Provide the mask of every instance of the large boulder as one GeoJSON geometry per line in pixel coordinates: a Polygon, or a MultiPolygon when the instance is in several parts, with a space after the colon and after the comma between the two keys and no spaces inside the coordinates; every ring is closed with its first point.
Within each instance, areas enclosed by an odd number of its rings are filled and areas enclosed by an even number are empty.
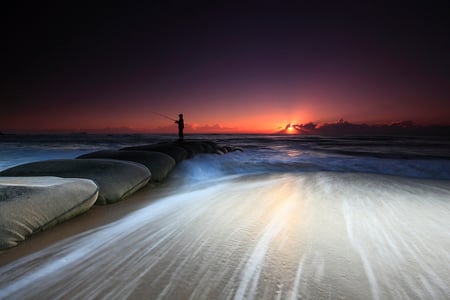
{"type": "Polygon", "coordinates": [[[211,141],[203,141],[201,142],[203,146],[206,153],[216,153],[217,145],[217,144],[211,141]]]}
{"type": "Polygon", "coordinates": [[[191,158],[197,155],[197,154],[202,153],[203,150],[204,149],[199,147],[194,144],[187,142],[177,142],[177,146],[181,147],[182,148],[186,151],[187,155],[187,159],[191,158]]]}
{"type": "Polygon", "coordinates": [[[88,210],[93,205],[97,198],[98,194],[98,186],[91,180],[85,179],[81,179],[50,177],[0,177],[0,249],[4,249],[15,246],[33,233],[40,231],[69,219],[88,210]]]}
{"type": "Polygon", "coordinates": [[[126,147],[119,150],[123,151],[121,150],[130,151],[152,151],[164,153],[170,156],[178,163],[187,158],[188,154],[186,150],[184,148],[172,143],[162,143],[160,144],[154,144],[138,146],[126,147]]]}
{"type": "Polygon", "coordinates": [[[179,146],[185,150],[187,154],[186,157],[186,159],[189,159],[193,157],[198,154],[196,150],[193,147],[183,144],[180,143],[179,146]]]}
{"type": "Polygon", "coordinates": [[[76,158],[83,159],[102,158],[126,161],[131,161],[143,164],[150,170],[151,174],[151,182],[160,182],[166,178],[169,173],[174,167],[176,164],[175,160],[170,156],[166,154],[160,152],[150,151],[123,151],[106,150],[102,151],[98,151],[82,155],[76,158]]]}
{"type": "Polygon", "coordinates": [[[177,145],[184,148],[188,153],[188,158],[189,158],[196,155],[196,154],[207,153],[215,153],[217,148],[218,148],[217,144],[211,141],[207,141],[199,140],[197,141],[189,141],[177,142],[177,145]]]}
{"type": "Polygon", "coordinates": [[[125,198],[144,186],[150,181],[151,174],[148,168],[141,164],[135,162],[104,159],[59,159],[55,160],[48,160],[28,163],[13,167],[0,172],[0,176],[54,176],[66,178],[80,178],[91,179],[95,181],[99,188],[99,194],[96,203],[102,205],[116,202],[125,198]]]}
{"type": "Polygon", "coordinates": [[[190,147],[194,149],[195,149],[196,154],[199,154],[207,152],[204,145],[201,141],[185,141],[183,144],[186,146],[190,147]]]}

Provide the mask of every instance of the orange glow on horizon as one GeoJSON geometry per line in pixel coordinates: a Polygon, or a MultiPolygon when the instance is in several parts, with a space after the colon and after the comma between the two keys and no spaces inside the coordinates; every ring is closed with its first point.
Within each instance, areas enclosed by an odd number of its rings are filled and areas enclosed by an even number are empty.
{"type": "MultiPolygon", "coordinates": [[[[370,120],[333,111],[317,104],[317,107],[309,106],[302,102],[307,100],[298,99],[298,103],[283,106],[277,101],[272,107],[269,102],[256,104],[245,102],[239,106],[229,105],[225,100],[222,107],[213,107],[207,103],[203,107],[195,106],[181,106],[175,111],[170,107],[161,107],[154,110],[175,119],[180,112],[184,114],[186,134],[268,134],[297,134],[301,132],[294,125],[312,122],[318,125],[337,122],[341,118],[351,123],[372,125],[381,124],[388,124],[394,121],[402,120],[402,118],[387,117],[379,120],[370,120]]],[[[1,120],[0,125],[0,132],[49,132],[130,133],[177,134],[177,127],[173,121],[155,114],[149,109],[132,107],[127,110],[118,105],[110,110],[91,109],[79,108],[54,110],[44,107],[32,114],[25,110],[18,115],[11,115],[1,120]]],[[[449,124],[440,118],[435,120],[421,119],[413,116],[414,121],[424,125],[438,123],[449,124]]]]}
{"type": "MultiPolygon", "coordinates": [[[[55,114],[51,118],[46,115],[37,114],[27,117],[26,122],[18,118],[9,123],[9,127],[2,128],[3,131],[36,132],[76,132],[81,131],[85,132],[126,133],[171,133],[177,134],[177,126],[172,122],[163,118],[146,113],[134,114],[122,114],[121,118],[113,118],[118,114],[104,114],[101,119],[90,114],[83,115],[79,114],[66,115],[62,114],[55,114]]],[[[232,116],[224,114],[209,115],[202,113],[197,114],[185,112],[185,134],[215,133],[270,134],[284,131],[287,124],[298,124],[303,122],[297,121],[292,121],[295,117],[275,113],[272,115],[268,114],[238,115],[232,116]]],[[[295,128],[290,128],[286,133],[295,133],[295,128]]]]}
{"type": "Polygon", "coordinates": [[[289,126],[286,131],[287,134],[292,134],[296,133],[295,129],[290,123],[289,126]]]}

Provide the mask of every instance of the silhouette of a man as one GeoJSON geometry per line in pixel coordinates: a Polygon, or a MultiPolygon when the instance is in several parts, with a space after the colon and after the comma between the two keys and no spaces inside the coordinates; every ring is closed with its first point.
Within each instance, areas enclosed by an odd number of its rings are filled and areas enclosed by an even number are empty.
{"type": "Polygon", "coordinates": [[[178,120],[174,122],[178,124],[178,131],[179,141],[183,141],[184,139],[184,132],[183,134],[184,127],[184,123],[183,114],[179,114],[179,120],[178,120]]]}

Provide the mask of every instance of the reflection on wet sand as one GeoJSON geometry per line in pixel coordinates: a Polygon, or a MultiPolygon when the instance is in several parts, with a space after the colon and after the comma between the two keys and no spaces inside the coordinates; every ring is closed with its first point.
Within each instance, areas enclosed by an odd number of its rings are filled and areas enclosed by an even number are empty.
{"type": "Polygon", "coordinates": [[[309,173],[265,176],[237,176],[209,182],[208,186],[180,190],[179,194],[161,199],[113,223],[70,238],[0,268],[0,299],[62,298],[97,299],[275,299],[323,298],[378,299],[445,299],[450,293],[450,272],[446,263],[450,257],[450,186],[448,182],[417,180],[386,176],[349,173],[309,173]]]}

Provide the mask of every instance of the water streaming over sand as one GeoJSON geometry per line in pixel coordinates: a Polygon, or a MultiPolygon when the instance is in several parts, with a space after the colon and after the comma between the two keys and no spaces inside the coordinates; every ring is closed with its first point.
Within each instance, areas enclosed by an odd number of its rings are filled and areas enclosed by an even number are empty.
{"type": "Polygon", "coordinates": [[[310,173],[301,175],[284,174],[270,175],[234,176],[211,182],[210,186],[181,191],[179,195],[164,198],[114,223],[74,237],[0,268],[0,299],[30,299],[34,298],[123,299],[127,297],[141,299],[296,299],[300,298],[363,299],[446,299],[450,293],[450,273],[447,263],[450,258],[450,185],[446,182],[436,181],[428,182],[377,175],[346,173],[310,173]]]}
{"type": "Polygon", "coordinates": [[[172,175],[175,194],[165,197],[114,222],[69,238],[0,268],[0,299],[291,299],[448,299],[450,294],[450,194],[450,183],[446,178],[446,160],[428,160],[431,165],[440,163],[442,170],[431,170],[422,159],[406,160],[387,158],[359,158],[312,154],[305,150],[285,144],[268,144],[264,148],[258,140],[258,148],[252,153],[251,143],[245,142],[246,152],[220,156],[203,155],[181,163],[172,175]],[[384,163],[386,174],[416,170],[410,177],[372,174],[384,163]],[[341,168],[339,172],[323,171],[322,167],[341,168]],[[417,179],[412,177],[434,178],[433,173],[444,180],[417,179]]]}

